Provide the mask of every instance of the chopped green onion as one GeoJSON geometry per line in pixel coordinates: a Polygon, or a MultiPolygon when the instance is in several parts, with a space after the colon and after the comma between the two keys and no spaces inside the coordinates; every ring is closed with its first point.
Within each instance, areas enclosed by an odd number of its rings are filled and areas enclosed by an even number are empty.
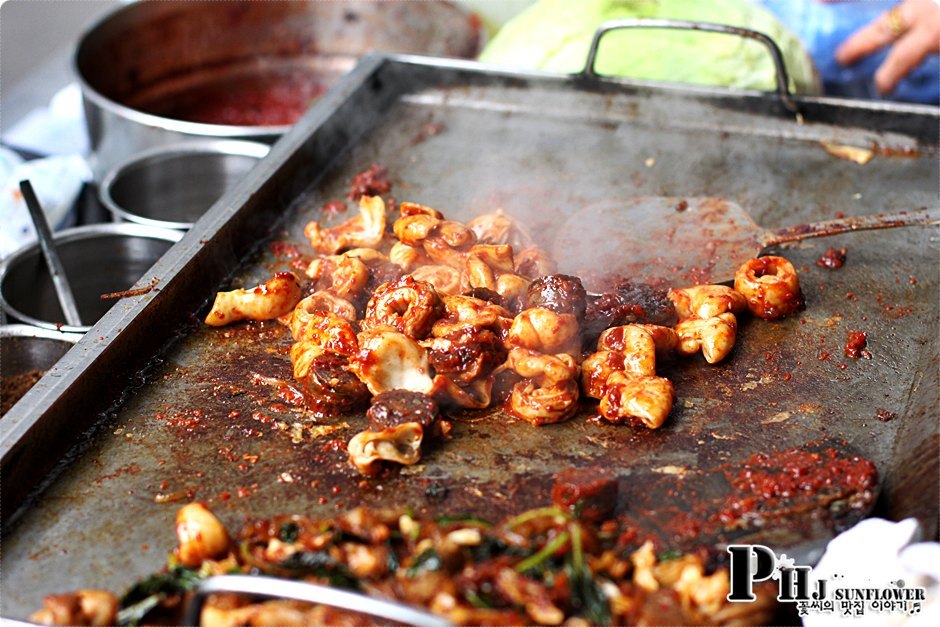
{"type": "Polygon", "coordinates": [[[563,531],[552,540],[535,553],[518,563],[514,568],[517,572],[522,573],[537,567],[548,559],[568,542],[570,535],[568,531],[563,531]]]}
{"type": "Polygon", "coordinates": [[[507,529],[512,529],[529,521],[544,517],[556,517],[565,520],[570,520],[571,516],[566,512],[556,507],[546,507],[544,508],[539,508],[527,511],[509,520],[505,525],[507,529]]]}

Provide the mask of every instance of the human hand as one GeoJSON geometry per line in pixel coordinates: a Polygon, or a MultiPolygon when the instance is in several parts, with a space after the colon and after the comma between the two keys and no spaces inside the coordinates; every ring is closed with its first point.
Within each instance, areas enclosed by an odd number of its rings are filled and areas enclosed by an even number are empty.
{"type": "Polygon", "coordinates": [[[840,45],[835,54],[836,61],[847,66],[887,46],[892,46],[887,56],[874,75],[875,87],[881,94],[891,93],[900,81],[910,73],[928,54],[940,52],[940,4],[935,0],[904,0],[897,5],[854,33],[840,45]]]}

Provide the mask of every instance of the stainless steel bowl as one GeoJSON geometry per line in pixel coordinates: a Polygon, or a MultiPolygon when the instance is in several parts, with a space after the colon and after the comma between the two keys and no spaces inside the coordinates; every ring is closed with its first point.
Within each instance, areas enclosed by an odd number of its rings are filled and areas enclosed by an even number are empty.
{"type": "MultiPolygon", "coordinates": [[[[224,103],[228,109],[250,113],[271,98],[297,104],[297,96],[313,98],[353,67],[360,56],[372,50],[474,59],[483,43],[479,17],[444,1],[390,2],[345,0],[341,2],[288,2],[164,0],[160,2],[134,2],[107,15],[79,39],[73,65],[83,92],[86,120],[93,152],[93,167],[97,181],[118,162],[147,148],[200,138],[243,138],[272,143],[295,122],[262,116],[257,123],[206,121],[191,113],[213,103],[224,103]]],[[[299,101],[304,110],[310,101],[299,101]]]]}
{"type": "Polygon", "coordinates": [[[0,306],[7,315],[21,322],[52,330],[83,333],[116,303],[115,299],[102,300],[101,295],[129,289],[184,233],[180,231],[125,223],[87,226],[64,230],[54,235],[55,242],[76,301],[79,313],[85,326],[72,326],[65,324],[53,284],[38,244],[27,245],[12,254],[0,264],[0,306]]]}
{"type": "Polygon", "coordinates": [[[256,142],[219,140],[174,145],[147,150],[119,164],[106,174],[99,188],[99,199],[116,219],[165,228],[187,229],[230,188],[243,178],[269,151],[269,146],[256,142]]]}
{"type": "Polygon", "coordinates": [[[75,333],[67,333],[49,330],[26,325],[1,325],[0,330],[0,372],[2,404],[6,408],[14,394],[19,395],[18,391],[10,387],[10,378],[36,371],[47,372],[77,341],[82,335],[75,333]]]}

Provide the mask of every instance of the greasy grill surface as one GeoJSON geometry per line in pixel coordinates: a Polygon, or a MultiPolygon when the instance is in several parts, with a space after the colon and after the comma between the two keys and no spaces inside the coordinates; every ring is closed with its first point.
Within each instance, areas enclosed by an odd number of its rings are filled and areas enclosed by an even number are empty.
{"type": "MultiPolygon", "coordinates": [[[[717,367],[694,357],[662,368],[675,384],[678,399],[666,425],[656,432],[593,421],[593,405],[565,424],[534,428],[497,410],[454,415],[453,439],[428,449],[419,465],[366,481],[346,461],[345,442],[367,424],[364,414],[318,419],[296,408],[271,378],[291,380],[288,332],[275,323],[251,323],[218,329],[192,324],[101,423],[88,444],[19,519],[4,539],[4,615],[20,618],[39,607],[45,593],[81,587],[124,588],[132,578],[158,569],[173,541],[175,510],[190,499],[203,500],[233,529],[246,517],[298,512],[321,516],[360,504],[402,506],[432,513],[472,513],[490,518],[549,502],[553,473],[573,465],[613,467],[620,479],[620,508],[674,545],[689,543],[689,527],[673,528],[666,512],[715,512],[728,502],[731,471],[755,453],[819,442],[873,460],[886,486],[936,479],[935,467],[906,467],[911,459],[933,460],[917,433],[931,428],[930,407],[937,404],[929,373],[937,371],[936,228],[851,234],[777,250],[797,266],[806,298],[806,310],[784,321],[743,320],[734,353],[717,367]],[[872,360],[844,357],[848,333],[867,331],[872,360]],[[846,265],[835,272],[814,263],[829,246],[848,248],[846,265]]],[[[565,213],[604,199],[635,195],[724,196],[752,210],[758,223],[769,228],[827,218],[936,205],[937,149],[900,134],[793,121],[769,115],[766,101],[754,100],[755,113],[729,102],[654,90],[582,90],[562,81],[492,80],[484,75],[448,78],[468,85],[436,87],[435,71],[400,64],[362,83],[395,104],[366,122],[334,118],[368,133],[347,132],[326,157],[307,143],[280,200],[293,206],[273,237],[308,252],[301,230],[326,202],[344,198],[354,174],[377,162],[389,169],[393,196],[431,206],[460,221],[501,206],[548,246],[565,213]],[[834,139],[867,147],[874,140],[895,149],[862,166],[830,156],[818,143],[834,139]]],[[[821,536],[858,515],[820,497],[818,516],[801,501],[760,537],[781,545],[821,536]]],[[[208,300],[214,289],[250,286],[291,265],[283,247],[265,245],[246,259],[225,285],[202,285],[190,272],[182,275],[208,300]]],[[[936,513],[936,490],[925,490],[912,501],[901,494],[883,493],[885,512],[936,513]]],[[[700,540],[708,544],[755,531],[747,528],[720,532],[703,524],[700,540]]],[[[259,240],[280,213],[274,205],[254,226],[259,240]]],[[[302,122],[291,137],[310,131],[302,122]]]]}

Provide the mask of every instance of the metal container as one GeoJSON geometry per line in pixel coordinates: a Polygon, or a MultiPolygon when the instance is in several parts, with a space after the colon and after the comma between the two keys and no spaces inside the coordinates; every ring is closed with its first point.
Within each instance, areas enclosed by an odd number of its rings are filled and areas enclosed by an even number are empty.
{"type": "Polygon", "coordinates": [[[80,338],[81,334],[59,332],[27,325],[0,325],[0,377],[3,381],[2,395],[5,407],[12,390],[7,389],[8,378],[34,371],[47,372],[80,338]]]}
{"type": "MultiPolygon", "coordinates": [[[[290,333],[275,323],[241,324],[222,329],[199,324],[217,290],[252,286],[295,261],[270,240],[313,254],[303,228],[312,219],[331,226],[349,218],[320,210],[329,201],[346,196],[354,176],[375,162],[387,168],[394,196],[440,209],[451,219],[466,220],[499,207],[527,224],[538,241],[549,243],[567,214],[598,200],[644,195],[713,196],[736,199],[767,229],[811,222],[842,212],[850,216],[935,205],[939,181],[936,108],[796,97],[799,119],[774,94],[658,85],[599,77],[507,72],[468,62],[377,56],[367,58],[271,149],[271,154],[203,217],[151,271],[160,279],[160,293],[112,310],[57,367],[55,386],[32,393],[31,406],[11,412],[18,424],[0,437],[6,534],[2,578],[6,615],[20,619],[39,607],[44,594],[88,587],[119,588],[164,566],[178,507],[191,498],[206,502],[231,530],[249,518],[296,512],[326,517],[356,506],[412,506],[423,515],[472,513],[491,519],[549,502],[554,473],[568,467],[606,466],[618,476],[621,505],[649,528],[701,543],[693,525],[665,526],[734,495],[728,476],[754,454],[830,438],[874,462],[883,476],[879,515],[895,520],[914,515],[935,535],[937,504],[937,227],[850,233],[781,250],[799,268],[807,310],[781,321],[742,320],[732,357],[714,366],[695,358],[664,366],[678,393],[669,421],[657,431],[593,422],[591,404],[567,422],[534,428],[497,409],[455,415],[453,438],[422,455],[421,463],[385,477],[364,480],[350,465],[342,443],[369,423],[363,412],[321,421],[286,407],[277,387],[258,382],[266,378],[291,379],[290,333]],[[828,142],[879,148],[865,166],[826,152],[828,142]],[[79,440],[85,446],[32,502],[25,496],[79,440]],[[871,360],[842,357],[848,331],[868,331],[871,360]],[[828,246],[849,248],[848,262],[837,272],[815,265],[828,246]],[[291,437],[294,422],[306,428],[301,442],[291,437]],[[316,424],[336,429],[327,435],[306,432],[316,424]]],[[[786,549],[806,537],[821,542],[862,514],[838,500],[780,514],[759,529],[738,527],[722,538],[786,549]]],[[[612,227],[612,239],[631,225],[612,227]]]]}
{"type": "Polygon", "coordinates": [[[353,66],[360,56],[371,50],[472,58],[480,51],[482,34],[479,19],[446,2],[259,2],[239,0],[225,2],[168,0],[159,2],[138,2],[119,8],[88,30],[78,41],[73,64],[83,92],[87,125],[94,156],[93,167],[98,181],[116,163],[144,149],[202,137],[248,138],[272,143],[295,121],[265,116],[251,123],[195,120],[188,113],[209,103],[231,106],[228,111],[250,113],[272,101],[302,110],[353,66]]]}
{"type": "Polygon", "coordinates": [[[269,146],[256,142],[219,140],[215,141],[189,143],[147,150],[119,164],[108,172],[99,186],[99,199],[116,219],[157,227],[187,229],[232,186],[243,178],[269,152],[269,146]]]}
{"type": "Polygon", "coordinates": [[[0,264],[0,305],[6,314],[22,322],[47,329],[83,333],[116,303],[116,299],[102,299],[101,295],[127,290],[132,287],[144,274],[182,235],[181,231],[131,224],[107,224],[72,228],[56,233],[54,239],[76,300],[79,313],[85,326],[72,326],[65,324],[53,284],[38,243],[28,245],[15,252],[0,264]]]}

